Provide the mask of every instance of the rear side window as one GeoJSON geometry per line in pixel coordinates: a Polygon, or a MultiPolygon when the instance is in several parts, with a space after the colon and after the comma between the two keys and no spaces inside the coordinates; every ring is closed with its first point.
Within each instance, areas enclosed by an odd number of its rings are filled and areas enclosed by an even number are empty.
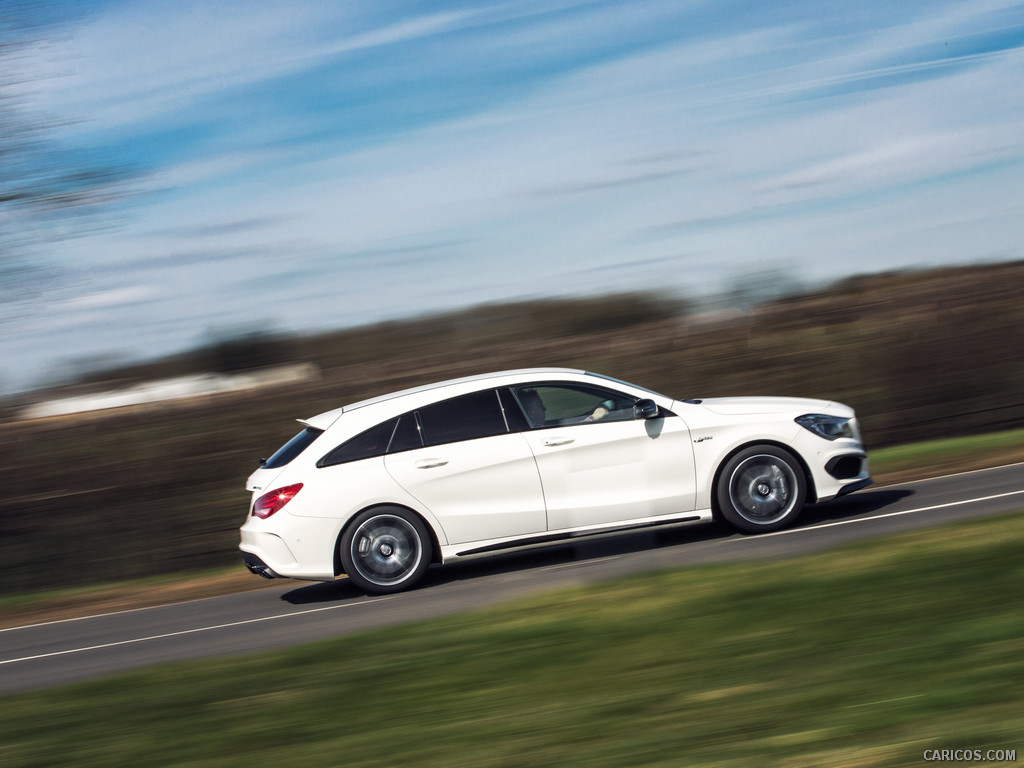
{"type": "Polygon", "coordinates": [[[522,432],[530,429],[530,425],[519,405],[513,398],[508,389],[498,390],[501,404],[509,430],[513,432],[522,432]]]}
{"type": "Polygon", "coordinates": [[[318,462],[318,466],[323,467],[384,455],[395,429],[397,419],[392,419],[371,428],[347,441],[333,450],[318,462]]]}
{"type": "Polygon", "coordinates": [[[393,453],[420,448],[423,444],[415,413],[409,413],[400,417],[389,447],[388,452],[393,453]]]}
{"type": "Polygon", "coordinates": [[[488,390],[458,397],[422,408],[417,412],[422,430],[424,444],[430,446],[508,433],[496,391],[488,390]]]}
{"type": "MultiPolygon", "coordinates": [[[[508,433],[497,391],[489,391],[474,393],[424,407],[418,411],[408,413],[370,428],[335,448],[317,462],[317,467],[324,467],[430,446],[508,433]]],[[[505,397],[514,405],[506,392],[505,397]]]]}
{"type": "Polygon", "coordinates": [[[312,427],[307,427],[296,435],[261,465],[266,469],[272,469],[285,466],[312,444],[323,431],[312,427]]]}

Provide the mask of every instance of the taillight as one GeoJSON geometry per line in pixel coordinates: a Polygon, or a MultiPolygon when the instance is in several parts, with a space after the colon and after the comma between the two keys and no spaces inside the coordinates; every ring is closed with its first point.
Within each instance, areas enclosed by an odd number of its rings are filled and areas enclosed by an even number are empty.
{"type": "Polygon", "coordinates": [[[252,515],[257,518],[266,519],[284,507],[302,488],[303,484],[299,483],[270,491],[257,499],[253,507],[252,515]]]}

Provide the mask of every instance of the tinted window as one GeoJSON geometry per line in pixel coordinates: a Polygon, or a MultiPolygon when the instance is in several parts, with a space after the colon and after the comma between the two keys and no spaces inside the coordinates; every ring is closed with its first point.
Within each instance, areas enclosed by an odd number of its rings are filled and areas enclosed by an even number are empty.
{"type": "Polygon", "coordinates": [[[402,416],[399,420],[398,425],[394,432],[388,452],[393,453],[422,447],[423,443],[420,434],[419,428],[415,414],[410,413],[402,416]]]}
{"type": "Polygon", "coordinates": [[[509,390],[505,389],[500,389],[499,394],[500,402],[504,413],[508,429],[513,432],[519,432],[528,430],[530,426],[523,412],[518,403],[512,396],[509,390]]]}
{"type": "Polygon", "coordinates": [[[336,448],[318,462],[318,466],[328,466],[383,455],[387,449],[396,425],[397,419],[391,419],[364,432],[352,438],[336,448]]]}
{"type": "Polygon", "coordinates": [[[418,412],[424,443],[428,446],[507,433],[497,394],[493,389],[483,392],[473,393],[422,408],[418,412]]]}
{"type": "Polygon", "coordinates": [[[634,418],[634,406],[636,399],[628,395],[598,387],[570,384],[543,384],[514,388],[513,392],[520,403],[532,427],[537,428],[596,422],[630,420],[634,418]]]}
{"type": "Polygon", "coordinates": [[[301,453],[321,434],[322,430],[307,427],[290,440],[262,464],[263,468],[271,469],[285,466],[301,453]]]}

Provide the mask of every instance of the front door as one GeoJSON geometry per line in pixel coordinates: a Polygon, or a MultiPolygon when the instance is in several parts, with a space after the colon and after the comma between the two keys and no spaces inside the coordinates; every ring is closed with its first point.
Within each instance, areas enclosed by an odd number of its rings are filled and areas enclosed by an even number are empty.
{"type": "Polygon", "coordinates": [[[666,414],[649,420],[634,416],[635,397],[602,387],[565,383],[513,388],[530,422],[530,428],[523,432],[536,458],[543,487],[549,532],[676,514],[695,509],[695,470],[689,431],[681,418],[666,414]]]}

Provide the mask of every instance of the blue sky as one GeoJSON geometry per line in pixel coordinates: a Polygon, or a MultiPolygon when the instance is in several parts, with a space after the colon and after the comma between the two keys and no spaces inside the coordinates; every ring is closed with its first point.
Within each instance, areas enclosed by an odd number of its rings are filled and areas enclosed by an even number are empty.
{"type": "Polygon", "coordinates": [[[42,241],[35,258],[56,278],[49,290],[8,307],[0,332],[6,392],[72,373],[83,357],[139,357],[182,350],[226,329],[314,331],[499,300],[651,289],[702,297],[771,275],[801,285],[884,269],[1024,258],[1024,4],[995,1],[863,2],[408,2],[95,2],[42,4],[63,23],[16,62],[26,72],[24,95],[34,115],[54,120],[54,139],[91,157],[141,169],[130,190],[93,229],[59,242],[42,241]]]}

